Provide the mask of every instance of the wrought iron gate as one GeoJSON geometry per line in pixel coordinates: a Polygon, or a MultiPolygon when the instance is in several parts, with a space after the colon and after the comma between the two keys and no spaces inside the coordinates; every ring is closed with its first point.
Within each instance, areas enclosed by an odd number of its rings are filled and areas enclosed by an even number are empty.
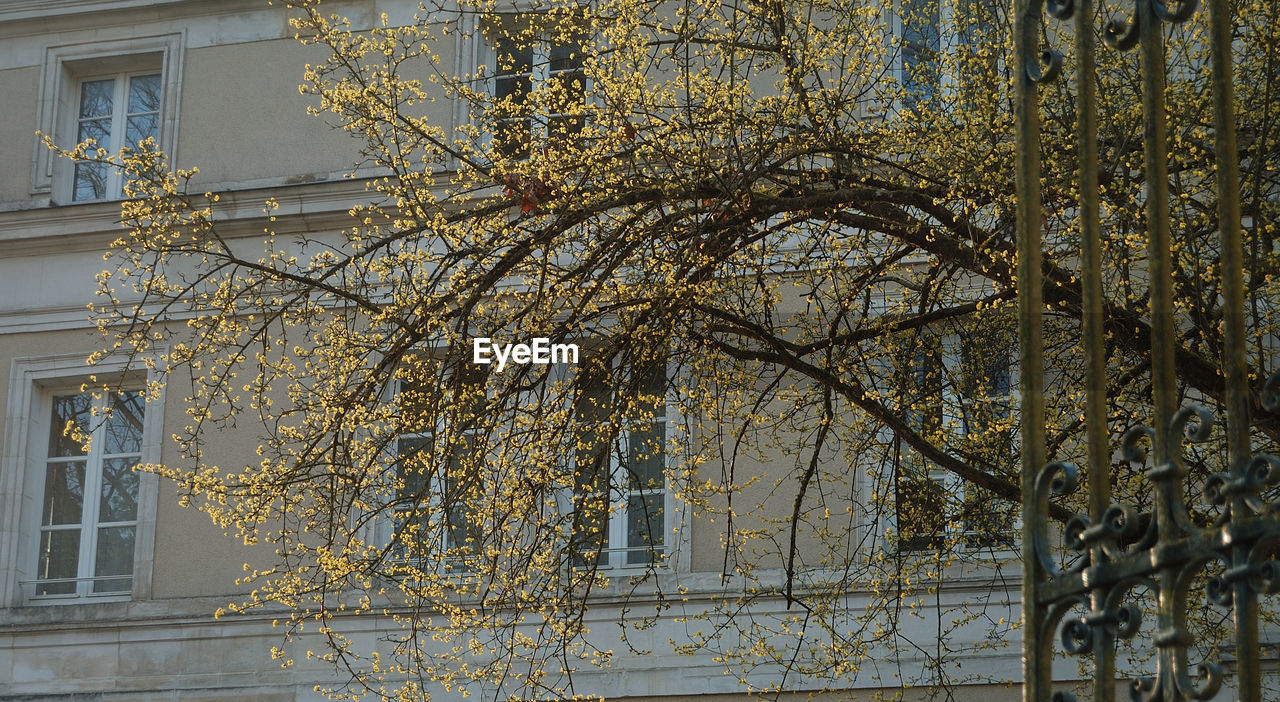
{"type": "MultiPolygon", "coordinates": [[[[1226,0],[1206,0],[1207,11],[1197,12],[1197,0],[1130,0],[1132,17],[1095,27],[1095,0],[1015,0],[1016,94],[1020,347],[1022,369],[1022,467],[1024,568],[1024,700],[1071,699],[1069,692],[1052,692],[1050,664],[1059,639],[1067,653],[1093,656],[1095,700],[1114,699],[1116,641],[1139,631],[1140,611],[1124,599],[1137,586],[1154,593],[1158,620],[1143,633],[1155,648],[1155,671],[1131,684],[1133,699],[1158,700],[1206,699],[1216,694],[1224,672],[1216,661],[1190,665],[1187,608],[1204,600],[1191,592],[1193,579],[1213,561],[1220,563],[1204,597],[1232,610],[1235,628],[1235,681],[1241,701],[1261,700],[1258,637],[1258,596],[1280,586],[1280,566],[1269,557],[1280,536],[1280,514],[1260,499],[1261,490],[1280,479],[1280,460],[1251,453],[1249,425],[1251,398],[1246,365],[1243,255],[1233,93],[1231,20],[1226,0]],[[1204,498],[1220,507],[1220,518],[1206,529],[1191,523],[1184,500],[1183,433],[1192,441],[1207,438],[1214,418],[1200,407],[1179,407],[1175,372],[1176,322],[1174,317],[1165,97],[1165,25],[1207,20],[1212,63],[1217,205],[1221,248],[1223,367],[1228,467],[1204,481],[1204,498]],[[1145,121],[1144,150],[1153,426],[1128,432],[1122,445],[1128,459],[1141,460],[1140,440],[1154,448],[1146,475],[1153,492],[1149,527],[1141,534],[1127,534],[1139,520],[1131,508],[1111,503],[1104,340],[1105,330],[1099,207],[1097,109],[1094,82],[1098,39],[1114,50],[1139,52],[1142,72],[1141,101],[1145,121]],[[1063,57],[1050,46],[1041,49],[1040,37],[1074,38],[1081,250],[1079,254],[1085,358],[1088,513],[1068,522],[1062,539],[1081,555],[1075,565],[1060,570],[1051,554],[1047,514],[1050,495],[1075,489],[1076,468],[1060,461],[1045,466],[1039,87],[1059,78],[1063,57]]],[[[1277,381],[1273,375],[1261,392],[1263,405],[1274,410],[1277,381]]]]}

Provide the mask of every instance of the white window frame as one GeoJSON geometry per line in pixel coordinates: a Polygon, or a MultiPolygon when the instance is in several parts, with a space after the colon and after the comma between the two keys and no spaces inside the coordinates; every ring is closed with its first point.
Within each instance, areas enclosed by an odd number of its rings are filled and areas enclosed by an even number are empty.
{"type": "MultiPolygon", "coordinates": [[[[427,523],[430,527],[429,531],[422,534],[422,538],[430,540],[434,548],[447,554],[448,550],[456,547],[451,541],[450,533],[452,529],[450,518],[443,502],[444,481],[448,479],[445,472],[438,472],[431,476],[433,484],[427,495],[427,523]]],[[[438,418],[436,432],[422,431],[405,432],[396,435],[389,441],[388,446],[392,453],[391,459],[397,467],[402,457],[401,441],[423,439],[434,442],[433,436],[439,434],[442,418],[438,418]]],[[[397,510],[393,506],[385,521],[387,531],[375,538],[380,543],[390,543],[395,537],[395,531],[399,529],[397,510]]],[[[456,572],[465,571],[461,556],[442,558],[436,572],[456,572]]],[[[404,388],[404,381],[397,379],[389,384],[387,402],[398,404],[400,394],[404,388]]],[[[465,429],[462,436],[474,436],[476,429],[465,429]]],[[[397,481],[403,480],[402,476],[395,475],[397,481]]],[[[401,495],[395,494],[395,500],[401,499],[401,495]]],[[[401,554],[397,557],[408,559],[406,555],[401,554]]]]}
{"type": "MultiPolygon", "coordinates": [[[[76,143],[81,83],[85,80],[123,74],[156,73],[161,74],[161,96],[157,132],[158,147],[166,151],[171,163],[176,162],[178,118],[185,33],[180,33],[98,42],[85,42],[46,47],[39,89],[37,122],[40,132],[52,137],[59,146],[69,148],[76,143]]],[[[33,147],[30,194],[47,196],[53,204],[72,204],[74,164],[60,157],[38,140],[33,147]]],[[[119,186],[105,200],[119,199],[119,186]]],[[[104,200],[81,200],[76,203],[99,202],[104,200]]],[[[113,144],[112,152],[118,152],[118,144],[113,144]]]]}
{"type": "MultiPolygon", "coordinates": [[[[656,490],[631,490],[630,477],[622,468],[623,460],[621,452],[630,450],[630,432],[623,428],[615,438],[608,454],[609,488],[608,522],[606,533],[608,547],[603,548],[601,561],[587,566],[616,575],[673,567],[681,549],[674,536],[674,518],[676,506],[670,483],[671,468],[673,464],[672,429],[678,419],[677,409],[670,390],[664,392],[661,417],[656,415],[652,421],[662,423],[662,462],[663,486],[656,490]],[[627,547],[630,498],[658,492],[662,493],[662,518],[659,530],[663,538],[661,546],[647,562],[629,564],[628,555],[637,548],[654,549],[650,547],[627,547]]],[[[577,497],[566,495],[562,502],[562,510],[568,513],[577,497]]],[[[673,369],[663,365],[665,385],[669,387],[673,369]]]]}
{"type": "MultiPolygon", "coordinates": [[[[476,65],[484,65],[486,69],[483,79],[486,95],[493,101],[497,95],[497,82],[499,78],[515,74],[500,74],[499,49],[487,36],[488,29],[477,25],[473,33],[476,41],[476,65]]],[[[555,74],[568,71],[551,71],[551,60],[553,41],[538,33],[531,42],[530,93],[538,91],[540,86],[546,86],[555,74]]],[[[531,152],[538,144],[547,145],[549,138],[546,128],[531,110],[528,116],[530,147],[531,152]]],[[[582,89],[584,97],[590,95],[591,81],[584,71],[582,89]]],[[[514,12],[501,14],[510,17],[512,22],[522,22],[521,13],[514,12]]],[[[564,113],[545,114],[547,120],[571,116],[564,113]]],[[[485,137],[491,146],[495,134],[489,132],[485,137]]],[[[580,63],[577,67],[569,70],[583,71],[580,63]]],[[[520,160],[528,158],[531,154],[525,154],[520,160]]]]}
{"type": "Polygon", "coordinates": [[[893,107],[896,112],[908,112],[921,102],[925,103],[954,97],[960,89],[953,74],[946,70],[946,63],[963,45],[955,20],[955,6],[957,2],[979,2],[983,0],[896,0],[892,7],[889,25],[896,41],[896,47],[893,53],[892,73],[897,79],[899,93],[893,107]],[[906,25],[903,8],[906,3],[919,1],[936,2],[938,16],[936,25],[937,41],[935,61],[937,74],[933,93],[922,99],[912,100],[906,91],[908,76],[904,61],[906,50],[906,25]]]}
{"type": "MultiPolygon", "coordinates": [[[[52,396],[78,390],[81,384],[91,382],[82,354],[65,354],[13,360],[6,414],[4,453],[0,458],[0,607],[149,599],[151,593],[158,492],[158,476],[143,472],[139,476],[132,589],[129,593],[91,594],[91,587],[80,586],[76,595],[34,596],[33,585],[37,577],[47,450],[52,396]]],[[[118,379],[124,388],[141,388],[159,379],[155,371],[121,360],[106,359],[94,367],[92,376],[118,379]]],[[[146,404],[140,462],[154,463],[159,461],[163,402],[152,398],[146,404]]]]}

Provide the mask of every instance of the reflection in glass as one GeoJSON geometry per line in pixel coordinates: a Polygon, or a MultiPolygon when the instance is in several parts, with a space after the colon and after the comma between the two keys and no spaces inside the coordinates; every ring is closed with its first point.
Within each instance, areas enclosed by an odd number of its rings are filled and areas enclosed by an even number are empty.
{"type": "Polygon", "coordinates": [[[98,528],[95,560],[94,593],[119,592],[131,589],[135,538],[135,528],[130,526],[98,528]]]}
{"type": "Polygon", "coordinates": [[[132,76],[129,83],[128,114],[134,114],[159,111],[161,86],[159,74],[132,76]]]}
{"type": "Polygon", "coordinates": [[[629,498],[628,506],[627,545],[627,565],[637,565],[652,563],[657,555],[661,554],[663,543],[663,494],[654,494],[634,495],[629,498]]]}
{"type": "Polygon", "coordinates": [[[104,460],[98,521],[104,523],[131,521],[136,520],[137,510],[138,475],[132,469],[137,462],[134,458],[113,458],[104,460]]]}
{"type": "Polygon", "coordinates": [[[109,455],[126,453],[135,454],[141,451],[142,425],[145,402],[140,393],[136,391],[112,394],[110,414],[106,421],[105,452],[109,455]]]}
{"type": "Polygon", "coordinates": [[[78,524],[81,520],[83,506],[85,467],[85,461],[72,461],[68,462],[51,462],[47,465],[43,509],[42,525],[78,524]]]}
{"type": "Polygon", "coordinates": [[[154,114],[146,115],[132,116],[128,118],[126,131],[125,146],[131,149],[137,149],[139,144],[149,137],[155,137],[157,132],[158,116],[154,114]]]}
{"type": "Polygon", "coordinates": [[[89,394],[82,393],[77,395],[55,396],[53,400],[50,433],[49,458],[85,455],[83,441],[88,435],[91,425],[91,405],[92,399],[89,394]]]}
{"type": "Polygon", "coordinates": [[[662,489],[664,482],[663,470],[664,464],[665,422],[651,421],[644,424],[643,428],[633,430],[629,436],[629,477],[631,490],[652,489],[662,489]]]}
{"type": "Polygon", "coordinates": [[[114,79],[103,79],[99,80],[86,81],[81,84],[81,93],[79,117],[81,119],[101,117],[105,116],[109,118],[112,112],[115,84],[114,79]]]}
{"type": "Polygon", "coordinates": [[[73,594],[77,588],[74,580],[77,576],[80,529],[68,529],[46,530],[41,535],[40,553],[37,576],[42,580],[58,580],[67,579],[71,582],[38,583],[36,595],[63,594],[73,594]]]}

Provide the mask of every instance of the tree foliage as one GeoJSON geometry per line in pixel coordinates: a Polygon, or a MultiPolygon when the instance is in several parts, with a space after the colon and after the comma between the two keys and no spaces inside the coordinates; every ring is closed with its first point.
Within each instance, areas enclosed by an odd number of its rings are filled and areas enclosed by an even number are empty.
{"type": "MultiPolygon", "coordinates": [[[[278,567],[253,574],[254,602],[289,606],[294,626],[316,626],[351,675],[350,691],[409,696],[439,688],[534,696],[579,694],[574,672],[609,664],[619,643],[663,619],[685,622],[676,650],[708,652],[751,684],[844,684],[875,654],[915,681],[958,683],[953,661],[1007,632],[1013,504],[1019,499],[1013,406],[1014,187],[1008,2],[989,0],[887,2],[802,0],[676,3],[543,1],[518,13],[489,0],[424,7],[416,23],[356,27],[315,0],[292,0],[298,38],[329,53],[305,71],[302,90],[316,98],[316,111],[352,134],[378,175],[343,231],[244,238],[219,228],[217,195],[187,192],[190,178],[149,149],[127,155],[126,235],[114,245],[97,318],[113,349],[157,357],[192,418],[180,437],[185,461],[159,467],[224,528],[277,546],[278,567]],[[580,344],[578,365],[474,366],[474,338],[580,344]],[[659,495],[643,556],[619,577],[606,530],[648,492],[659,495]],[[201,458],[213,435],[260,419],[260,463],[222,467],[201,458]],[[355,645],[345,629],[366,613],[399,623],[374,650],[355,645]],[[992,590],[987,601],[944,605],[949,580],[992,590]],[[439,100],[459,103],[466,118],[451,126],[428,118],[439,100]],[[492,59],[454,73],[456,51],[489,46],[492,59]],[[622,628],[590,624],[591,606],[617,608],[622,628]],[[922,637],[909,620],[925,604],[939,611],[922,637]]],[[[1220,394],[1217,261],[1209,92],[1201,22],[1171,32],[1169,97],[1179,308],[1178,373],[1185,395],[1214,402],[1220,394]]],[[[1114,437],[1143,420],[1147,385],[1141,138],[1136,55],[1101,56],[1103,194],[1114,437]]],[[[1254,378],[1269,373],[1276,315],[1278,8],[1262,0],[1237,0],[1238,92],[1254,378]]],[[[1073,101],[1069,82],[1056,82],[1044,95],[1046,231],[1051,457],[1078,457],[1080,417],[1073,101]]],[[[1276,440],[1279,419],[1255,406],[1258,442],[1276,440]]],[[[1205,471],[1222,461],[1216,448],[1196,459],[1205,471]]],[[[1117,466],[1117,489],[1142,493],[1117,466]]]]}

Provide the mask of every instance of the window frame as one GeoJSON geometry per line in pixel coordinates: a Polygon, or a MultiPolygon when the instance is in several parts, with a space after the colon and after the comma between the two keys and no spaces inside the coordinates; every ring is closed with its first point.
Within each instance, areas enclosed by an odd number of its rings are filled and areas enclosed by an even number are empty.
{"type": "MultiPolygon", "coordinates": [[[[427,499],[425,507],[402,509],[401,502],[407,499],[408,494],[400,492],[406,478],[400,471],[405,456],[401,448],[401,441],[426,441],[433,452],[436,436],[449,433],[441,428],[459,417],[451,413],[441,413],[434,428],[421,427],[393,435],[387,445],[395,470],[395,492],[391,509],[386,521],[388,531],[377,537],[378,542],[392,544],[402,527],[402,514],[412,512],[420,524],[420,536],[430,541],[433,549],[443,550],[445,554],[436,567],[429,569],[435,572],[466,572],[465,560],[469,555],[459,553],[449,554],[450,550],[458,551],[462,546],[452,543],[452,533],[473,528],[472,524],[452,525],[452,506],[445,504],[445,496],[453,467],[448,464],[424,477],[431,481],[423,486],[427,499]],[[421,526],[427,526],[426,533],[422,532],[421,526]]],[[[461,379],[449,378],[458,388],[468,385],[473,389],[484,389],[487,378],[487,367],[473,365],[459,359],[453,373],[460,369],[473,371],[475,376],[461,379]]],[[[401,407],[401,397],[409,381],[396,377],[388,386],[388,401],[396,406],[398,415],[401,407]]],[[[412,558],[397,545],[392,545],[398,559],[408,565],[420,567],[425,558],[412,558]]],[[[483,409],[478,407],[467,427],[461,430],[457,438],[469,440],[478,432],[473,422],[483,409]]]]}
{"type": "MultiPolygon", "coordinates": [[[[5,431],[5,452],[0,461],[0,587],[0,607],[29,605],[39,606],[93,602],[115,602],[148,599],[151,595],[159,478],[153,473],[139,472],[131,591],[93,594],[90,587],[78,586],[76,595],[35,595],[31,587],[37,578],[48,443],[50,436],[50,415],[53,395],[76,391],[93,377],[86,371],[84,354],[62,354],[35,358],[15,358],[10,379],[5,431]]],[[[159,378],[154,368],[148,368],[140,361],[132,363],[122,359],[106,359],[95,365],[93,376],[114,379],[123,389],[155,388],[159,378]]],[[[140,463],[159,462],[163,407],[163,398],[151,398],[145,403],[140,463]]]]}
{"type": "MultiPolygon", "coordinates": [[[[41,133],[50,137],[60,146],[68,148],[76,143],[81,82],[97,77],[133,73],[159,73],[161,89],[156,139],[160,148],[166,152],[172,163],[177,157],[179,111],[185,32],[170,34],[139,37],[114,41],[86,42],[46,47],[39,88],[37,124],[41,133]]],[[[110,193],[105,198],[92,200],[73,200],[74,165],[47,148],[42,141],[36,140],[33,146],[30,195],[48,197],[51,204],[77,204],[120,200],[120,192],[110,193]]]]}
{"type": "MultiPolygon", "coordinates": [[[[481,79],[485,93],[491,104],[499,99],[497,95],[498,82],[502,79],[527,73],[529,77],[529,96],[549,85],[557,74],[579,72],[582,76],[582,91],[584,109],[578,131],[585,127],[588,116],[586,108],[592,85],[590,78],[585,71],[582,55],[576,58],[577,63],[568,69],[556,70],[552,68],[553,55],[557,44],[529,20],[532,13],[504,12],[476,22],[474,31],[476,64],[486,68],[481,79]],[[533,35],[530,44],[530,66],[528,71],[502,72],[500,48],[488,25],[495,21],[528,24],[533,35]]],[[[525,116],[493,118],[495,127],[500,123],[522,120],[528,123],[528,152],[506,156],[515,161],[525,161],[532,157],[535,147],[547,148],[551,144],[550,123],[557,119],[574,119],[569,113],[547,113],[543,124],[531,108],[525,116]]],[[[496,131],[487,131],[484,137],[486,146],[490,147],[493,154],[497,156],[496,131]]],[[[470,114],[471,122],[476,122],[480,114],[470,114]]]]}
{"type": "MultiPolygon", "coordinates": [[[[661,489],[632,489],[630,471],[623,470],[622,452],[631,452],[631,430],[623,427],[612,439],[607,458],[609,503],[606,507],[608,521],[605,531],[606,544],[629,543],[630,499],[661,493],[661,522],[659,531],[664,539],[657,553],[644,562],[630,563],[629,555],[640,547],[652,552],[652,547],[608,546],[601,549],[602,558],[595,562],[587,562],[578,555],[572,564],[575,568],[599,570],[612,575],[625,575],[642,571],[674,567],[682,550],[675,536],[675,502],[670,477],[673,464],[672,429],[678,422],[677,408],[670,390],[672,370],[664,361],[654,366],[663,370],[662,414],[647,421],[662,423],[662,447],[661,468],[663,479],[661,489]]],[[[562,512],[570,514],[581,505],[582,497],[579,488],[586,483],[574,486],[562,501],[562,512]]],[[[571,547],[578,539],[577,534],[569,533],[571,547]]],[[[572,459],[576,477],[578,456],[576,452],[572,459]]],[[[575,425],[579,408],[574,407],[575,425]]],[[[612,397],[614,387],[609,385],[612,397]]]]}
{"type": "MultiPolygon", "coordinates": [[[[939,549],[954,544],[965,550],[993,549],[999,551],[1009,550],[1015,543],[1021,525],[1020,514],[1011,502],[1007,508],[1012,519],[1007,530],[990,531],[973,527],[964,511],[970,489],[976,489],[951,472],[937,466],[917,454],[899,436],[894,436],[894,522],[898,550],[906,552],[919,552],[939,549]],[[933,484],[927,489],[940,491],[944,509],[942,528],[932,533],[907,536],[902,533],[903,484],[927,481],[933,484]],[[921,475],[907,475],[908,471],[920,470],[921,475]],[[949,498],[958,495],[959,506],[949,498]]],[[[896,370],[899,402],[907,401],[906,393],[914,389],[923,395],[911,401],[937,402],[936,430],[954,426],[958,438],[969,436],[970,411],[982,403],[1002,403],[1010,415],[1017,407],[1015,393],[1018,371],[1016,361],[1016,337],[1009,337],[1004,366],[1007,370],[1005,393],[975,396],[965,387],[971,379],[973,358],[967,346],[977,337],[964,335],[956,330],[940,331],[926,328],[919,331],[917,347],[921,352],[913,355],[907,368],[896,370]],[[902,385],[903,375],[917,375],[917,364],[923,354],[937,366],[937,386],[920,389],[902,385]]],[[[932,431],[927,420],[922,420],[920,427],[908,417],[908,422],[915,431],[932,431]]],[[[1016,432],[1010,432],[1010,456],[1016,455],[1016,432]]],[[[910,412],[912,408],[903,404],[899,411],[910,412]]],[[[930,371],[926,370],[922,374],[927,378],[930,371]]]]}
{"type": "MultiPolygon", "coordinates": [[[[968,33],[976,24],[971,22],[959,27],[956,18],[956,6],[962,3],[972,5],[992,2],[992,0],[898,0],[892,5],[890,25],[897,44],[892,63],[892,75],[896,76],[899,93],[893,103],[894,112],[910,114],[922,107],[935,108],[940,100],[965,100],[964,92],[966,87],[958,82],[953,72],[947,69],[947,64],[955,59],[962,52],[975,45],[975,38],[968,33]],[[931,59],[931,84],[926,94],[913,95],[909,87],[913,81],[906,63],[908,54],[906,13],[908,5],[922,4],[933,5],[932,39],[935,45],[924,50],[933,52],[931,59]]],[[[994,12],[996,8],[993,3],[989,8],[994,12]]]]}

